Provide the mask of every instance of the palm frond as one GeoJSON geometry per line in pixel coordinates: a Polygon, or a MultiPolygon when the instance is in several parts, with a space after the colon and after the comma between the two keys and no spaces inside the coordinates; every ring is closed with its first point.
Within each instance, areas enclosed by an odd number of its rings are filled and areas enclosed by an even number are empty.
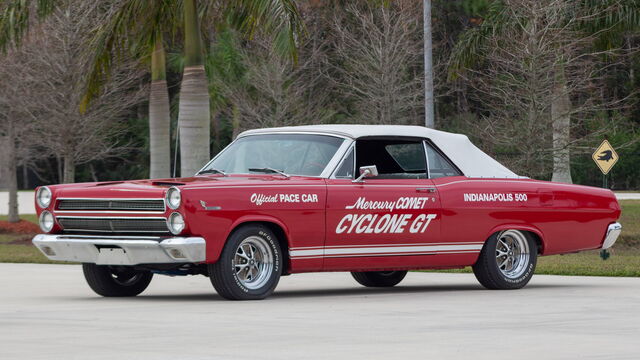
{"type": "Polygon", "coordinates": [[[484,46],[484,42],[489,35],[501,32],[512,20],[508,15],[506,8],[501,1],[494,1],[488,8],[486,16],[480,25],[469,29],[462,33],[455,46],[450,57],[448,69],[448,79],[453,80],[457,78],[460,72],[473,66],[484,57],[482,50],[484,46]]]}
{"type": "Polygon", "coordinates": [[[297,39],[305,34],[305,28],[296,4],[294,0],[239,0],[235,1],[230,1],[226,11],[230,20],[231,24],[235,26],[246,35],[252,36],[258,28],[273,36],[273,49],[283,56],[289,56],[295,61],[297,61],[297,39]]]}
{"type": "Polygon", "coordinates": [[[626,32],[633,31],[640,29],[640,0],[585,0],[580,3],[581,10],[584,15],[580,25],[581,29],[589,33],[596,35],[596,40],[595,47],[599,49],[610,49],[619,46],[624,39],[621,35],[626,32]]]}
{"type": "Polygon", "coordinates": [[[122,0],[114,3],[107,13],[105,20],[95,28],[93,37],[87,47],[89,51],[88,57],[89,71],[85,85],[85,94],[80,105],[81,111],[85,111],[92,100],[100,94],[101,89],[109,77],[113,64],[121,60],[129,53],[138,58],[148,58],[155,46],[156,40],[162,37],[163,32],[175,33],[175,17],[179,11],[175,1],[167,0],[148,1],[144,0],[122,0]]]}
{"type": "MultiPolygon", "coordinates": [[[[4,52],[11,46],[19,46],[25,33],[28,31],[30,23],[29,22],[31,17],[30,13],[33,5],[31,0],[5,0],[0,6],[0,50],[4,52]]],[[[61,2],[60,0],[37,0],[35,6],[36,13],[37,17],[41,19],[52,13],[61,2]]]]}

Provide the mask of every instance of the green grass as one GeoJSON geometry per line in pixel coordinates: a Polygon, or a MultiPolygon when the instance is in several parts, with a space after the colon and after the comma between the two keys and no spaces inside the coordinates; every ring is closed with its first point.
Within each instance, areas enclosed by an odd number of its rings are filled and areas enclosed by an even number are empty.
{"type": "Polygon", "coordinates": [[[57,263],[49,260],[38,250],[28,242],[27,244],[25,241],[30,240],[33,236],[22,234],[0,234],[0,262],[11,263],[57,263]],[[15,241],[19,241],[21,244],[10,244],[15,241]]]}
{"type": "MultiPolygon", "coordinates": [[[[537,274],[567,275],[598,276],[621,276],[640,277],[640,201],[634,200],[624,200],[620,202],[623,210],[620,222],[623,226],[623,231],[615,246],[610,251],[612,256],[606,260],[602,260],[599,255],[599,251],[590,251],[574,254],[546,256],[538,258],[537,274]]],[[[0,234],[0,262],[25,263],[61,263],[50,261],[28,242],[23,241],[19,244],[9,244],[16,241],[30,238],[30,235],[18,234],[0,234]]],[[[34,215],[22,215],[20,218],[36,223],[38,218],[34,215]]],[[[471,272],[470,268],[455,270],[442,270],[449,272],[471,272]]],[[[6,216],[0,216],[0,220],[6,220],[6,216]]]]}
{"type": "MultiPolygon", "coordinates": [[[[58,264],[61,262],[54,262],[49,260],[38,250],[30,242],[33,236],[28,234],[12,234],[0,233],[0,262],[9,263],[37,263],[58,264]]],[[[36,224],[38,223],[38,217],[34,214],[28,214],[24,215],[20,215],[20,219],[29,221],[36,224]]],[[[0,220],[7,221],[7,215],[0,215],[0,220]]]]}
{"type": "MultiPolygon", "coordinates": [[[[38,224],[38,219],[37,215],[33,214],[21,214],[20,217],[21,220],[25,220],[38,224]]],[[[8,217],[6,216],[8,215],[0,215],[0,221],[6,221],[8,217]]]]}

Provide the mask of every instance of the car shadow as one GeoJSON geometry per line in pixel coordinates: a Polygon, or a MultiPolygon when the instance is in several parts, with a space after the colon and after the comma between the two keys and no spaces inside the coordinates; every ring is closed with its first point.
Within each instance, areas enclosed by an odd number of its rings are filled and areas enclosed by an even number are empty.
{"type": "MultiPolygon", "coordinates": [[[[399,285],[391,288],[370,288],[354,286],[353,288],[343,288],[329,289],[325,288],[294,290],[276,290],[268,299],[275,300],[279,299],[296,298],[344,297],[385,295],[392,294],[398,295],[422,293],[427,294],[432,294],[458,292],[477,292],[496,293],[500,291],[488,290],[478,284],[442,284],[440,285],[428,285],[406,286],[399,285]]],[[[121,298],[108,298],[96,297],[74,298],[75,300],[88,301],[129,301],[133,300],[138,302],[177,301],[187,302],[212,301],[228,301],[216,293],[212,288],[210,293],[186,294],[175,294],[149,295],[141,294],[134,299],[125,297],[121,298]]],[[[529,284],[525,288],[517,290],[517,292],[528,291],[532,291],[540,289],[557,289],[563,291],[587,286],[589,285],[571,284],[529,284]]]]}

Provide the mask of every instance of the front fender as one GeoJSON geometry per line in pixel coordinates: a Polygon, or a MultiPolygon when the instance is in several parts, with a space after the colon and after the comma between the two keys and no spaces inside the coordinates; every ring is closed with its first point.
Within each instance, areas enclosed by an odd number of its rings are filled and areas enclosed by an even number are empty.
{"type": "Polygon", "coordinates": [[[208,242],[206,263],[214,263],[218,260],[226,242],[229,237],[236,229],[244,224],[254,222],[271,223],[281,228],[286,238],[281,240],[286,241],[288,246],[288,240],[290,237],[290,232],[288,227],[281,220],[276,217],[256,214],[252,214],[239,217],[233,221],[223,236],[224,241],[212,241],[210,246],[208,242]]]}

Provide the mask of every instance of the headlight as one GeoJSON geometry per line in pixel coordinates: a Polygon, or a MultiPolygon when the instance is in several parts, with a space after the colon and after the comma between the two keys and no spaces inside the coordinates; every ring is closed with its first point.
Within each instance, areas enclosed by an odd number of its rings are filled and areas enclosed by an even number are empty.
{"type": "Polygon", "coordinates": [[[51,192],[48,187],[44,186],[39,188],[36,194],[36,199],[38,204],[41,208],[45,208],[49,206],[51,202],[51,198],[52,196],[51,192]]]}
{"type": "Polygon", "coordinates": [[[183,217],[180,213],[174,212],[169,217],[167,221],[169,229],[174,235],[178,235],[179,234],[184,230],[185,226],[184,218],[183,217]]]}
{"type": "Polygon", "coordinates": [[[170,208],[175,210],[176,209],[180,206],[181,202],[181,194],[179,189],[175,187],[172,187],[167,190],[166,197],[166,202],[169,207],[170,208]]]}
{"type": "Polygon", "coordinates": [[[54,225],[54,219],[52,214],[48,211],[43,211],[40,216],[39,219],[39,224],[43,232],[50,232],[52,229],[54,225]]]}

